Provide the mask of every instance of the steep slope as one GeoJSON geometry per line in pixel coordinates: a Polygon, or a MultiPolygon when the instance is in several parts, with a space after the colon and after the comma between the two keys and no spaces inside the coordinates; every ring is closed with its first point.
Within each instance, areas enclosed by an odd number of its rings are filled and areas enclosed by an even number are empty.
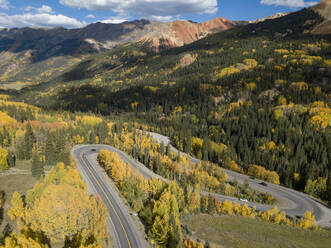
{"type": "Polygon", "coordinates": [[[235,25],[234,23],[224,18],[219,17],[215,19],[201,23],[195,23],[187,21],[176,21],[164,24],[159,24],[154,31],[144,36],[141,40],[144,41],[150,41],[155,48],[164,47],[177,47],[192,43],[193,42],[205,37],[209,34],[215,33],[227,30],[235,25]]]}
{"type": "Polygon", "coordinates": [[[145,20],[139,20],[117,24],[94,23],[79,29],[69,29],[60,28],[48,29],[40,28],[0,29],[0,71],[1,75],[0,80],[0,87],[19,89],[25,85],[33,85],[57,77],[68,68],[83,59],[84,55],[112,49],[123,44],[140,42],[147,46],[152,45],[152,50],[159,51],[160,49],[176,47],[191,43],[199,39],[203,38],[209,34],[223,31],[234,26],[234,23],[223,18],[218,18],[204,23],[194,23],[187,21],[179,21],[164,23],[145,20]]]}
{"type": "Polygon", "coordinates": [[[276,14],[269,16],[265,18],[258,19],[253,21],[248,22],[250,23],[256,23],[263,22],[263,21],[276,19],[287,15],[291,13],[276,13],[276,14]]]}
{"type": "Polygon", "coordinates": [[[137,128],[145,125],[151,129],[170,136],[176,148],[190,152],[197,157],[208,159],[216,163],[225,163],[228,168],[241,167],[245,170],[263,168],[277,173],[282,184],[300,190],[305,190],[319,198],[326,199],[325,194],[310,190],[313,184],[325,182],[330,169],[331,153],[331,83],[331,36],[312,35],[309,31],[325,20],[312,9],[305,9],[283,17],[258,23],[235,27],[224,32],[214,34],[185,46],[162,51],[158,53],[145,51],[142,43],[127,45],[89,56],[86,60],[71,68],[56,81],[22,90],[20,99],[45,108],[87,112],[91,111],[107,115],[114,115],[125,122],[138,119],[137,128]]]}
{"type": "MultiPolygon", "coordinates": [[[[122,44],[148,40],[168,40],[167,44],[171,47],[179,46],[190,43],[204,37],[208,34],[223,31],[233,26],[233,23],[223,18],[216,19],[202,23],[194,23],[186,21],[179,21],[165,23],[148,21],[149,20],[138,20],[131,22],[126,22],[119,24],[94,23],[79,29],[66,29],[62,28],[48,29],[41,28],[3,29],[0,32],[0,51],[15,52],[20,52],[28,50],[33,51],[32,59],[36,61],[60,55],[78,55],[99,50],[109,49],[122,44]],[[181,33],[185,32],[184,37],[181,33]]],[[[156,49],[159,42],[155,42],[156,49]]]]}
{"type": "Polygon", "coordinates": [[[314,34],[331,34],[331,0],[322,0],[320,3],[312,7],[313,10],[317,12],[326,19],[325,20],[325,21],[320,24],[321,25],[316,26],[314,30],[311,32],[314,34]]]}

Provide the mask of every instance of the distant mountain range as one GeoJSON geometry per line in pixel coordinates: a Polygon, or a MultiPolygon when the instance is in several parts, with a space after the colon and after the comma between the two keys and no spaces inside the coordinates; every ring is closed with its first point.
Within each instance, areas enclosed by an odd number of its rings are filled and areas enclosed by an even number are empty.
{"type": "Polygon", "coordinates": [[[226,30],[234,26],[234,23],[223,18],[218,18],[202,23],[195,23],[188,21],[177,21],[164,23],[145,20],[139,20],[117,24],[93,23],[83,28],[77,29],[53,28],[55,29],[35,28],[24,28],[2,29],[0,32],[0,52],[6,51],[15,53],[32,49],[33,53],[32,59],[39,60],[61,55],[74,55],[107,49],[128,43],[143,42],[151,42],[151,45],[157,49],[163,47],[168,48],[181,46],[205,37],[209,34],[226,30]]]}
{"type": "Polygon", "coordinates": [[[71,67],[85,60],[87,55],[109,50],[127,44],[138,43],[143,44],[156,52],[193,43],[212,34],[218,33],[235,27],[247,25],[247,34],[252,33],[256,34],[264,30],[271,29],[276,30],[273,37],[284,37],[291,33],[300,32],[318,34],[331,34],[331,0],[324,0],[311,9],[323,16],[322,22],[301,17],[294,20],[288,13],[278,13],[269,17],[250,22],[246,21],[231,21],[221,17],[201,23],[186,21],[158,22],[146,20],[139,20],[117,24],[94,23],[82,28],[76,29],[54,28],[50,29],[44,28],[24,28],[0,29],[0,82],[4,88],[19,89],[27,85],[32,85],[51,80],[60,76],[71,67]],[[300,22],[299,30],[293,30],[292,25],[300,22]]]}
{"type": "MultiPolygon", "coordinates": [[[[269,17],[248,22],[239,22],[231,21],[221,17],[201,23],[197,23],[189,21],[158,22],[146,20],[139,20],[117,24],[94,23],[82,28],[76,29],[55,28],[51,29],[41,28],[24,28],[0,29],[0,52],[6,52],[17,53],[28,50],[31,51],[30,59],[35,62],[56,56],[67,55],[78,55],[90,53],[97,51],[110,49],[127,43],[144,42],[149,42],[153,48],[157,50],[167,48],[179,47],[193,42],[205,37],[210,34],[221,32],[240,24],[257,23],[285,16],[289,13],[278,13],[269,17]]],[[[319,25],[314,29],[313,33],[318,34],[331,33],[331,0],[324,0],[312,8],[319,13],[325,18],[325,22],[319,25]]]]}

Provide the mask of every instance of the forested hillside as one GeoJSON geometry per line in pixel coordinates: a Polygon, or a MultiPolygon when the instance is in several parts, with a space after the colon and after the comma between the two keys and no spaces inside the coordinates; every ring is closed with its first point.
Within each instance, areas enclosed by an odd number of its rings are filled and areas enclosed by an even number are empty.
{"type": "Polygon", "coordinates": [[[233,22],[220,18],[202,23],[179,21],[166,23],[152,22],[145,20],[112,24],[95,23],[80,29],[0,29],[0,177],[0,248],[27,247],[65,247],[96,248],[107,247],[120,241],[108,227],[126,229],[121,222],[122,216],[118,215],[109,196],[120,195],[118,202],[123,202],[125,218],[132,218],[146,241],[154,247],[214,247],[208,243],[234,246],[249,243],[247,247],[257,244],[275,246],[275,242],[286,232],[289,245],[304,247],[316,242],[316,247],[324,247],[330,240],[329,224],[331,199],[331,42],[329,12],[330,0],[325,0],[313,8],[285,14],[280,14],[252,22],[233,22]],[[95,195],[90,195],[74,162],[78,155],[70,151],[77,145],[104,144],[115,153],[96,145],[84,147],[95,161],[86,163],[87,172],[79,166],[85,179],[90,176],[95,179],[89,186],[97,186],[95,195]],[[109,225],[107,211],[117,214],[119,225],[109,225]],[[284,188],[279,185],[307,193],[312,197],[284,188]],[[105,186],[111,181],[112,192],[105,186]],[[98,162],[102,167],[94,173],[98,162]],[[221,231],[212,225],[222,226],[221,231]]]}
{"type": "Polygon", "coordinates": [[[225,32],[210,36],[187,46],[156,53],[143,44],[126,45],[107,52],[93,55],[78,65],[74,66],[56,80],[23,90],[16,98],[23,99],[47,109],[64,109],[70,111],[91,111],[107,115],[119,114],[122,118],[135,120],[145,125],[148,130],[155,130],[171,137],[173,144],[181,150],[188,152],[197,157],[229,168],[233,163],[246,173],[263,167],[270,171],[276,171],[280,178],[280,183],[292,188],[304,191],[324,200],[328,200],[327,188],[327,179],[330,175],[331,147],[331,94],[330,82],[331,74],[331,36],[320,36],[312,35],[308,32],[324,20],[320,15],[309,9],[304,10],[275,19],[259,23],[236,27],[225,32]]]}

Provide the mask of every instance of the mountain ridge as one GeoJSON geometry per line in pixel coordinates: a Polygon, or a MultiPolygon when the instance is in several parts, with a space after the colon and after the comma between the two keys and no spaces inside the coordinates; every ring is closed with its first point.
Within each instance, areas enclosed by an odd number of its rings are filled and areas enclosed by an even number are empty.
{"type": "Polygon", "coordinates": [[[37,59],[43,59],[58,55],[74,55],[78,53],[86,53],[109,49],[127,43],[132,43],[142,41],[152,41],[152,45],[159,50],[158,44],[165,46],[175,47],[190,43],[204,37],[208,34],[223,31],[234,26],[234,23],[224,18],[217,18],[203,23],[195,23],[188,21],[178,21],[163,23],[143,19],[117,24],[108,24],[99,22],[90,24],[82,28],[76,29],[68,29],[61,27],[48,29],[42,28],[31,28],[27,27],[23,28],[3,29],[0,30],[0,51],[19,52],[25,50],[35,50],[38,55],[37,59]],[[71,49],[67,49],[63,46],[67,45],[72,45],[71,49]],[[186,35],[182,36],[184,30],[186,35]]]}

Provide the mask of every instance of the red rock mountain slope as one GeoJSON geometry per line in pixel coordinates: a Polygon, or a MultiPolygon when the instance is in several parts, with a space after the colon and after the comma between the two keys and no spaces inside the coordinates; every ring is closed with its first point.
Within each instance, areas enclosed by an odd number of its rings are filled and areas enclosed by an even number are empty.
{"type": "Polygon", "coordinates": [[[177,21],[166,23],[162,23],[152,22],[151,24],[153,31],[148,33],[141,38],[140,41],[150,41],[155,48],[159,48],[160,46],[171,47],[176,47],[191,43],[195,41],[205,37],[209,34],[220,32],[224,31],[236,25],[227,19],[221,17],[202,23],[195,23],[188,21],[177,21]]]}

